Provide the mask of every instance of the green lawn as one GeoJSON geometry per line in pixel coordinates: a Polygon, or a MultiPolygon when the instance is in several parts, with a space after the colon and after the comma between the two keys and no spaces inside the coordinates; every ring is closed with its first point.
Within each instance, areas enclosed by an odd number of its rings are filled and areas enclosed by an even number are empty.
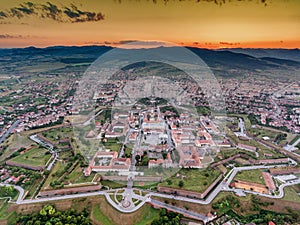
{"type": "Polygon", "coordinates": [[[92,213],[93,217],[98,221],[101,222],[102,225],[114,225],[114,223],[106,216],[102,213],[98,205],[95,205],[93,208],[92,213]]]}
{"type": "Polygon", "coordinates": [[[51,171],[51,172],[48,176],[41,190],[42,190],[46,187],[51,188],[50,185],[51,182],[57,180],[63,175],[63,171],[65,167],[65,164],[60,161],[56,161],[55,165],[54,166],[51,171]]]}
{"type": "Polygon", "coordinates": [[[79,183],[91,182],[93,180],[94,176],[94,174],[92,174],[92,175],[88,177],[84,176],[84,174],[81,167],[80,168],[80,164],[78,164],[70,174],[69,174],[65,177],[65,181],[71,182],[72,184],[79,183]]]}
{"type": "Polygon", "coordinates": [[[10,161],[22,164],[33,166],[43,166],[47,163],[51,156],[51,154],[46,154],[47,152],[47,150],[43,148],[36,147],[24,153],[17,156],[10,160],[10,161]]]}
{"type": "Polygon", "coordinates": [[[6,199],[0,199],[0,220],[6,220],[9,222],[6,224],[16,224],[17,220],[16,222],[17,215],[15,211],[9,212],[8,211],[9,205],[11,205],[7,202],[8,200],[6,199]]]}
{"type": "Polygon", "coordinates": [[[244,120],[246,129],[249,129],[251,127],[251,123],[248,117],[248,115],[244,114],[228,114],[227,116],[231,117],[235,117],[242,118],[244,120]]]}
{"type": "Polygon", "coordinates": [[[285,200],[299,203],[300,201],[300,196],[293,187],[294,186],[287,186],[289,187],[285,187],[284,190],[284,195],[283,200],[285,200]]]}
{"type": "Polygon", "coordinates": [[[293,138],[293,140],[288,144],[293,145],[300,137],[300,135],[296,135],[298,136],[295,136],[295,138],[293,138]]]}
{"type": "Polygon", "coordinates": [[[20,148],[23,147],[25,148],[34,143],[34,142],[30,140],[27,136],[19,134],[20,133],[15,133],[8,137],[1,145],[2,146],[7,145],[8,147],[4,150],[3,150],[1,155],[0,158],[0,162],[7,160],[7,158],[15,152],[20,148]]]}
{"type": "Polygon", "coordinates": [[[280,132],[276,132],[268,130],[261,128],[260,129],[256,128],[250,128],[248,131],[255,136],[259,138],[261,138],[266,136],[270,138],[272,140],[274,140],[279,133],[282,133],[280,132]]]}
{"type": "Polygon", "coordinates": [[[284,155],[279,153],[279,152],[273,150],[267,149],[263,149],[259,151],[258,150],[259,156],[260,159],[265,158],[264,155],[265,154],[270,154],[273,156],[269,157],[265,157],[268,158],[279,158],[284,157],[284,155]]]}
{"type": "Polygon", "coordinates": [[[61,128],[55,129],[51,129],[46,131],[42,133],[43,136],[52,141],[57,141],[63,139],[69,138],[73,136],[73,129],[70,127],[63,127],[61,128]]]}
{"type": "MultiPolygon", "coordinates": [[[[142,211],[138,214],[140,215],[138,219],[137,217],[136,223],[133,224],[136,225],[150,225],[153,220],[159,217],[159,210],[153,208],[145,204],[145,205],[138,210],[142,211]]],[[[99,221],[102,225],[115,225],[115,223],[103,213],[100,209],[98,205],[95,205],[92,210],[92,216],[93,216],[95,220],[99,221]]]]}
{"type": "Polygon", "coordinates": [[[117,151],[117,152],[121,149],[122,145],[123,144],[118,143],[118,140],[117,140],[113,138],[114,139],[107,139],[107,142],[104,142],[102,143],[105,147],[106,148],[110,149],[112,151],[117,151]]]}
{"type": "Polygon", "coordinates": [[[261,184],[265,184],[264,181],[262,174],[262,171],[259,169],[255,170],[250,170],[242,171],[238,172],[234,179],[237,180],[246,181],[261,184]]]}
{"type": "Polygon", "coordinates": [[[165,179],[163,183],[159,184],[161,186],[171,187],[175,188],[179,188],[179,182],[182,181],[184,182],[182,189],[187,190],[201,192],[205,191],[210,184],[220,175],[220,171],[218,170],[207,169],[203,170],[195,169],[181,169],[177,174],[167,179],[165,179]],[[179,174],[179,176],[175,176],[178,174],[179,174]]]}
{"type": "Polygon", "coordinates": [[[30,185],[28,189],[26,190],[28,190],[28,194],[26,195],[26,199],[28,199],[32,197],[33,197],[34,194],[37,194],[36,191],[40,184],[41,181],[42,183],[42,178],[35,180],[32,185],[30,185]]]}
{"type": "Polygon", "coordinates": [[[143,216],[139,217],[142,219],[134,224],[135,225],[147,225],[151,224],[151,223],[153,220],[158,218],[159,216],[159,210],[153,208],[145,204],[140,210],[142,210],[142,214],[143,216]]]}
{"type": "Polygon", "coordinates": [[[102,186],[107,186],[114,189],[117,188],[121,188],[126,187],[126,185],[125,181],[123,185],[121,182],[119,183],[112,181],[106,180],[102,180],[104,181],[101,181],[102,186]]]}

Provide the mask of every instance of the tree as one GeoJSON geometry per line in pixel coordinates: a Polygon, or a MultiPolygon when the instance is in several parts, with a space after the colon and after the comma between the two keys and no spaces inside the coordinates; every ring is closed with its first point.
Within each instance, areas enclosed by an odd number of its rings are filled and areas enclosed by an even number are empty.
{"type": "Polygon", "coordinates": [[[184,181],[180,180],[178,183],[178,185],[181,189],[184,185],[184,181]]]}
{"type": "Polygon", "coordinates": [[[73,209],[61,212],[57,212],[55,208],[54,207],[50,205],[45,205],[40,212],[30,215],[20,216],[18,219],[18,223],[16,224],[29,225],[41,224],[52,225],[74,224],[86,225],[90,225],[89,214],[86,210],[80,213],[77,212],[73,209]]]}
{"type": "Polygon", "coordinates": [[[142,159],[142,163],[141,161],[142,165],[143,166],[147,166],[149,162],[149,157],[148,156],[144,156],[142,159]]]}
{"type": "Polygon", "coordinates": [[[139,162],[141,158],[140,155],[137,154],[135,157],[136,161],[139,162]]]}
{"type": "Polygon", "coordinates": [[[168,185],[172,185],[172,180],[168,179],[166,181],[168,185]]]}

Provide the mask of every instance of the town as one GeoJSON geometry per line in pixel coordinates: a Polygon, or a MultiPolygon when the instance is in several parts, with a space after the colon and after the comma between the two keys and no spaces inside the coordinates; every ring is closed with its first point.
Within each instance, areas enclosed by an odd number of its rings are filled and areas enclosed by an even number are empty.
{"type": "Polygon", "coordinates": [[[1,178],[2,186],[11,185],[19,190],[19,195],[15,194],[15,203],[20,204],[36,203],[75,197],[103,195],[111,206],[121,212],[128,213],[136,211],[146,203],[156,208],[164,208],[183,215],[187,218],[194,219],[206,224],[224,221],[219,215],[222,200],[217,200],[220,193],[231,193],[235,196],[243,197],[252,194],[269,199],[292,198],[288,196],[297,194],[300,182],[300,170],[298,164],[300,160],[299,141],[299,104],[298,97],[299,83],[286,80],[270,81],[266,79],[217,79],[224,91],[227,114],[219,114],[213,115],[208,103],[198,86],[185,79],[176,82],[185,91],[181,97],[170,102],[162,97],[151,96],[140,99],[129,108],[123,109],[113,105],[118,94],[130,80],[123,80],[122,73],[99,91],[91,90],[83,93],[76,91],[80,81],[71,73],[66,80],[58,81],[50,77],[37,81],[24,81],[21,85],[13,79],[10,87],[2,88],[1,141],[1,178]],[[177,201],[195,204],[210,205],[214,207],[204,212],[193,212],[177,205],[177,201]],[[96,106],[78,104],[87,96],[91,96],[96,106]],[[193,99],[193,110],[182,103],[183,98],[193,99]],[[284,194],[288,188],[289,195],[284,194]]]}

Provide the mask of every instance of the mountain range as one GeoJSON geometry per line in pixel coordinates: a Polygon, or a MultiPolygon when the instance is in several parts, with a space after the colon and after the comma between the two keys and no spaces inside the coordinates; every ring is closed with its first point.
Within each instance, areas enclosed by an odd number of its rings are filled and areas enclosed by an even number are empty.
{"type": "MultiPolygon", "coordinates": [[[[242,49],[238,48],[234,49],[221,49],[215,50],[186,47],[200,57],[211,69],[216,76],[227,77],[259,76],[263,76],[281,78],[300,78],[300,49],[242,49]]],[[[83,73],[91,63],[95,61],[100,56],[113,48],[106,46],[84,46],[80,47],[70,46],[53,46],[55,47],[39,48],[32,47],[24,48],[0,49],[0,75],[11,76],[24,76],[30,74],[50,75],[61,74],[68,72],[83,73]]]]}

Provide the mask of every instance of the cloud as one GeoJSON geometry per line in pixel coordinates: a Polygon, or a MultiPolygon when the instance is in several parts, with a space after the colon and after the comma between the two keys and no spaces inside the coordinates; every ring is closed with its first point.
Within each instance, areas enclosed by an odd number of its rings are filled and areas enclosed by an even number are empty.
{"type": "Polygon", "coordinates": [[[131,39],[133,40],[123,40],[111,42],[112,41],[107,41],[101,42],[101,44],[112,45],[123,45],[127,44],[142,45],[144,46],[145,45],[163,44],[165,42],[155,41],[151,41],[137,40],[131,39]]]}
{"type": "Polygon", "coordinates": [[[42,4],[30,2],[26,2],[0,12],[0,19],[4,20],[10,18],[14,18],[21,19],[25,17],[33,16],[44,19],[49,19],[53,20],[57,22],[68,23],[93,22],[104,20],[104,14],[100,12],[84,11],[78,8],[76,5],[72,4],[69,6],[59,6],[49,2],[42,4]]]}
{"type": "Polygon", "coordinates": [[[0,11],[0,18],[8,17],[7,16],[7,15],[4,11],[0,11]]]}
{"type": "Polygon", "coordinates": [[[16,35],[4,34],[0,34],[0,39],[23,39],[31,37],[29,35],[23,36],[25,35],[16,35]]]}
{"type": "Polygon", "coordinates": [[[240,45],[240,43],[238,42],[219,42],[220,45],[224,45],[231,46],[240,45]]]}
{"type": "MultiPolygon", "coordinates": [[[[270,0],[177,0],[177,2],[190,1],[194,1],[192,2],[199,3],[203,2],[212,3],[217,5],[221,5],[220,6],[227,3],[236,2],[245,2],[254,1],[264,5],[267,6],[268,2],[272,1],[270,0]]],[[[170,2],[171,0],[164,0],[162,1],[166,4],[170,2]]],[[[154,0],[151,1],[155,4],[159,2],[160,1],[154,0]]],[[[119,3],[125,2],[126,1],[118,0],[119,3]]],[[[140,0],[135,0],[140,2],[142,1],[140,0]]],[[[172,0],[173,1],[175,0],[172,0]]]]}
{"type": "Polygon", "coordinates": [[[139,40],[121,40],[119,41],[115,41],[111,42],[113,41],[96,42],[85,42],[88,44],[97,44],[112,45],[121,45],[126,44],[139,42],[139,40]]]}
{"type": "Polygon", "coordinates": [[[99,13],[84,11],[78,9],[78,7],[73,4],[71,4],[71,8],[65,7],[64,13],[69,17],[69,18],[74,20],[74,22],[82,22],[95,21],[99,21],[104,19],[104,15],[103,14],[99,12],[99,13]]]}
{"type": "Polygon", "coordinates": [[[61,22],[62,20],[62,10],[57,6],[56,5],[49,2],[45,3],[47,4],[41,5],[42,12],[41,17],[44,18],[48,18],[61,22]]]}

